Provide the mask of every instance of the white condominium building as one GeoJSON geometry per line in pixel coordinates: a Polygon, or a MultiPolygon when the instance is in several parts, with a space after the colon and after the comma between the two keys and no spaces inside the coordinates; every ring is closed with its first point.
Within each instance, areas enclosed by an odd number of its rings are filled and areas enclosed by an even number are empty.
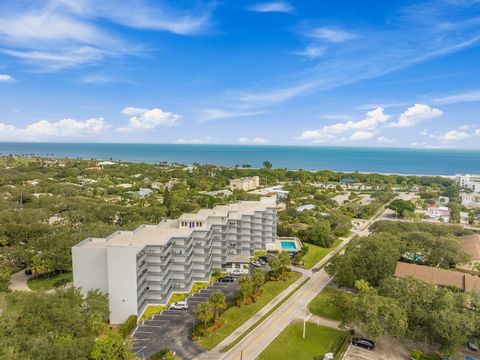
{"type": "Polygon", "coordinates": [[[457,182],[461,187],[469,189],[475,192],[480,193],[480,175],[472,175],[468,174],[464,175],[458,175],[458,174],[454,177],[457,182]]]}
{"type": "Polygon", "coordinates": [[[254,176],[250,177],[246,177],[235,179],[231,179],[230,182],[230,190],[239,189],[244,191],[248,191],[256,189],[260,184],[260,180],[258,176],[254,176]]]}
{"type": "Polygon", "coordinates": [[[234,204],[218,206],[212,209],[203,209],[194,214],[183,214],[179,219],[163,221],[157,225],[142,225],[133,231],[118,231],[105,238],[88,238],[72,247],[74,286],[80,288],[84,294],[90,290],[97,289],[109,296],[110,322],[114,324],[122,323],[131,315],[140,315],[149,304],[165,305],[174,292],[189,292],[194,282],[208,282],[214,269],[242,267],[257,250],[265,250],[267,245],[274,242],[276,238],[276,204],[274,198],[263,198],[259,201],[245,201],[234,204]]]}

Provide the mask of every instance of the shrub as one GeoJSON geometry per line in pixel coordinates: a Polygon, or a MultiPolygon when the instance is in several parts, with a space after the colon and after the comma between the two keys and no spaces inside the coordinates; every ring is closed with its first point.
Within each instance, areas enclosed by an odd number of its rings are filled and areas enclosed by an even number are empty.
{"type": "Polygon", "coordinates": [[[126,337],[130,335],[137,325],[137,316],[133,315],[132,315],[128,317],[128,318],[125,322],[120,329],[120,333],[124,336],[122,337],[126,337]]]}

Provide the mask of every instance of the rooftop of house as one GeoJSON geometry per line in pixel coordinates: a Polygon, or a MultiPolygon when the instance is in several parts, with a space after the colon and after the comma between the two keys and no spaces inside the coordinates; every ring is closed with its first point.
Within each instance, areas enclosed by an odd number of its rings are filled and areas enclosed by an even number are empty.
{"type": "Polygon", "coordinates": [[[462,272],[443,269],[426,266],[400,262],[397,262],[394,275],[397,277],[403,277],[410,276],[433,285],[448,286],[448,285],[455,286],[466,292],[469,292],[480,289],[480,277],[468,274],[462,272]]]}
{"type": "Polygon", "coordinates": [[[178,219],[169,219],[155,225],[142,225],[132,231],[118,231],[105,238],[88,238],[75,245],[75,247],[104,247],[119,246],[124,247],[129,246],[142,248],[146,245],[165,245],[171,237],[186,238],[195,230],[207,230],[209,224],[219,224],[218,218],[225,218],[220,221],[222,223],[227,221],[227,215],[229,220],[241,219],[242,215],[253,215],[255,211],[262,210],[269,208],[276,208],[276,203],[274,197],[265,197],[258,201],[243,201],[238,203],[217,206],[212,209],[202,209],[196,213],[190,213],[184,214],[178,219]],[[197,226],[192,228],[185,226],[180,226],[182,222],[187,221],[202,222],[202,226],[197,226]]]}

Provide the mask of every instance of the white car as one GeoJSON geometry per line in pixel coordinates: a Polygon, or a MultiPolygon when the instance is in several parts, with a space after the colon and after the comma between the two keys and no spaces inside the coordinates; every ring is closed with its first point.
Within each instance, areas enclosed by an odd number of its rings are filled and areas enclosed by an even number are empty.
{"type": "Polygon", "coordinates": [[[234,276],[241,276],[245,273],[242,270],[238,269],[234,269],[227,275],[234,276]]]}
{"type": "Polygon", "coordinates": [[[263,265],[258,261],[254,261],[250,264],[253,266],[256,267],[260,267],[263,265]]]}
{"type": "Polygon", "coordinates": [[[187,310],[188,308],[188,303],[185,301],[180,301],[172,304],[169,308],[171,310],[187,310]]]}

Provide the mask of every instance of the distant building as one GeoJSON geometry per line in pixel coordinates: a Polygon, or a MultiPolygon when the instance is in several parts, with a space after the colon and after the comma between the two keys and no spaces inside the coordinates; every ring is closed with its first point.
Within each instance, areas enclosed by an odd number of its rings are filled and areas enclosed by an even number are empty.
{"type": "Polygon", "coordinates": [[[151,188],[153,189],[160,190],[164,188],[164,184],[160,182],[152,182],[150,185],[151,188]]]}
{"type": "Polygon", "coordinates": [[[116,186],[123,189],[127,189],[132,187],[134,185],[127,183],[121,183],[123,184],[119,184],[116,186]]]}
{"type": "Polygon", "coordinates": [[[460,220],[460,224],[467,225],[468,223],[469,217],[469,213],[465,212],[460,212],[459,214],[460,220]]]}
{"type": "Polygon", "coordinates": [[[472,175],[468,174],[464,175],[459,175],[457,174],[455,178],[456,181],[461,187],[469,189],[477,193],[480,193],[480,175],[472,175]]]}
{"type": "Polygon", "coordinates": [[[117,163],[110,161],[102,161],[104,162],[100,162],[96,165],[103,166],[114,165],[117,163]]]}
{"type": "Polygon", "coordinates": [[[451,213],[450,208],[443,206],[436,205],[432,205],[427,208],[426,215],[429,219],[438,221],[446,223],[450,222],[451,213]]]}
{"type": "Polygon", "coordinates": [[[25,182],[29,185],[34,186],[39,184],[41,182],[37,179],[32,179],[34,180],[28,180],[25,182]]]}
{"type": "Polygon", "coordinates": [[[439,196],[436,201],[436,203],[440,205],[444,205],[448,204],[450,200],[449,197],[443,196],[439,196]]]}
{"type": "Polygon", "coordinates": [[[140,197],[144,197],[150,195],[152,193],[152,189],[146,188],[140,188],[138,192],[138,194],[140,197]]]}
{"type": "Polygon", "coordinates": [[[227,189],[222,189],[224,190],[220,190],[207,192],[205,193],[210,196],[214,196],[227,197],[232,195],[233,193],[231,190],[227,189]]]}
{"type": "Polygon", "coordinates": [[[462,205],[463,205],[470,208],[479,208],[480,206],[480,194],[474,192],[470,193],[464,192],[460,192],[460,197],[462,201],[462,205]]]}
{"type": "Polygon", "coordinates": [[[303,213],[301,212],[308,210],[313,210],[315,207],[315,205],[311,204],[305,204],[300,206],[295,210],[299,213],[303,213]]]}
{"type": "Polygon", "coordinates": [[[231,179],[230,182],[230,186],[229,186],[231,190],[237,189],[245,191],[248,191],[256,189],[260,184],[260,180],[258,176],[253,176],[251,177],[246,177],[235,179],[231,179]]]}
{"type": "Polygon", "coordinates": [[[480,290],[480,277],[468,274],[458,271],[447,270],[438,268],[401,262],[397,262],[394,277],[412,277],[433,285],[444,286],[455,286],[465,292],[470,292],[474,290],[480,290]]]}
{"type": "Polygon", "coordinates": [[[277,199],[277,201],[285,201],[288,195],[288,191],[283,189],[283,185],[276,185],[278,186],[274,186],[266,188],[258,189],[249,192],[252,194],[264,196],[270,196],[275,195],[277,199]]]}

